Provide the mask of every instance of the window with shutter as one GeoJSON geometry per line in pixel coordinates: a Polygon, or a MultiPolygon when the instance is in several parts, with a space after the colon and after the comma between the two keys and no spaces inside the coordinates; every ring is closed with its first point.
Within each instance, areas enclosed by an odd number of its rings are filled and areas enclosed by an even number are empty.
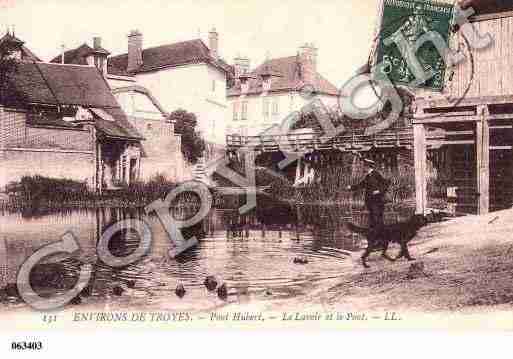
{"type": "Polygon", "coordinates": [[[269,117],[269,99],[267,98],[263,98],[263,117],[265,118],[269,117]]]}
{"type": "Polygon", "coordinates": [[[236,121],[238,120],[238,111],[239,105],[238,101],[235,101],[233,104],[233,120],[236,121]]]}
{"type": "Polygon", "coordinates": [[[243,101],[242,103],[241,116],[241,120],[247,120],[247,107],[248,103],[247,101],[243,101]]]}

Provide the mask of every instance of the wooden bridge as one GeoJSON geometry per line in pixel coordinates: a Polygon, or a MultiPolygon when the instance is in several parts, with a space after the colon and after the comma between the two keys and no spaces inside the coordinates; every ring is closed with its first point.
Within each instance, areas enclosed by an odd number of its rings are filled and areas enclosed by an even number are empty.
{"type": "MultiPolygon", "coordinates": [[[[245,147],[260,152],[305,152],[316,150],[320,151],[333,150],[338,150],[342,152],[365,152],[375,149],[387,149],[400,148],[413,151],[413,126],[406,126],[398,128],[391,128],[375,134],[367,135],[361,132],[346,133],[338,136],[328,141],[321,141],[322,134],[308,129],[297,130],[287,134],[265,134],[254,136],[228,135],[226,138],[228,151],[236,151],[245,147]]],[[[435,149],[447,144],[462,143],[468,143],[468,139],[461,139],[461,136],[472,135],[474,131],[446,131],[441,129],[426,132],[426,141],[427,149],[435,149]]]]}
{"type": "Polygon", "coordinates": [[[411,126],[398,129],[389,129],[374,135],[366,135],[360,132],[346,133],[335,137],[327,141],[321,141],[322,133],[316,132],[310,129],[305,129],[293,131],[287,134],[265,134],[254,136],[228,135],[226,139],[227,141],[227,149],[233,151],[245,147],[264,152],[276,152],[281,151],[292,152],[296,152],[312,150],[324,150],[337,149],[341,151],[368,151],[373,148],[392,148],[397,147],[412,148],[413,142],[413,130],[411,126]]]}

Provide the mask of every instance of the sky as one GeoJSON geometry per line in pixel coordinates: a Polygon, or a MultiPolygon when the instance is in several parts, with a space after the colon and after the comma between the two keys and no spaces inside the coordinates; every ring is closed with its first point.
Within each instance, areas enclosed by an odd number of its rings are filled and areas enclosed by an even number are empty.
{"type": "Polygon", "coordinates": [[[201,37],[208,46],[208,32],[214,26],[219,34],[219,49],[221,56],[231,63],[238,54],[251,58],[251,68],[265,60],[267,53],[271,58],[295,55],[298,47],[306,42],[313,42],[319,50],[318,70],[339,88],[367,60],[374,35],[377,18],[378,0],[323,0],[313,1],[297,0],[293,1],[241,0],[104,0],[0,0],[0,30],[5,33],[7,26],[14,25],[16,36],[26,42],[26,46],[46,62],[60,53],[62,43],[70,50],[86,42],[92,46],[92,38],[99,35],[102,39],[102,45],[114,55],[127,52],[127,35],[131,29],[137,29],[143,33],[144,48],[172,43],[201,37]]]}

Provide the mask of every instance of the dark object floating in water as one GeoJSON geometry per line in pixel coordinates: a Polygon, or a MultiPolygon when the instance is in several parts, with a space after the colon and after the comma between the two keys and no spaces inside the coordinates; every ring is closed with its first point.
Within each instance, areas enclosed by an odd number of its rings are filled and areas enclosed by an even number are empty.
{"type": "Polygon", "coordinates": [[[80,293],[81,296],[85,296],[86,297],[91,296],[92,292],[92,287],[90,285],[86,285],[88,286],[84,287],[80,293]]]}
{"type": "Polygon", "coordinates": [[[72,299],[69,303],[73,305],[78,305],[82,303],[82,299],[81,299],[80,295],[78,295],[72,299]]]}
{"type": "Polygon", "coordinates": [[[185,288],[184,288],[183,284],[178,284],[175,290],[175,293],[179,298],[183,298],[186,292],[185,288]]]}
{"type": "Polygon", "coordinates": [[[134,289],[132,288],[134,288],[136,283],[135,280],[128,280],[126,283],[128,288],[134,289]]]}
{"type": "Polygon", "coordinates": [[[120,286],[115,286],[113,289],[113,294],[117,296],[121,296],[125,290],[120,286]]]}
{"type": "Polygon", "coordinates": [[[19,297],[19,294],[17,286],[15,283],[9,283],[3,290],[5,294],[9,297],[19,297]]]}
{"type": "Polygon", "coordinates": [[[265,293],[268,297],[269,296],[273,294],[271,290],[270,289],[266,289],[265,293]]]}
{"type": "Polygon", "coordinates": [[[204,284],[208,291],[214,291],[217,287],[218,283],[215,277],[213,276],[207,276],[204,282],[204,284]]]}
{"type": "Polygon", "coordinates": [[[297,264],[301,264],[303,265],[308,263],[308,259],[306,258],[295,257],[293,261],[293,263],[297,264]]]}
{"type": "Polygon", "coordinates": [[[224,282],[217,290],[218,297],[221,299],[225,300],[227,298],[228,294],[227,286],[224,282]]]}

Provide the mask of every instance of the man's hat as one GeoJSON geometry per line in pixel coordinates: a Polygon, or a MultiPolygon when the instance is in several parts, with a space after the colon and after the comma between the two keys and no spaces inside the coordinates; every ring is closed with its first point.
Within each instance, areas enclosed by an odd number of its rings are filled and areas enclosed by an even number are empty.
{"type": "Polygon", "coordinates": [[[376,162],[370,159],[366,158],[363,159],[364,164],[370,167],[375,168],[376,166],[376,162]]]}

